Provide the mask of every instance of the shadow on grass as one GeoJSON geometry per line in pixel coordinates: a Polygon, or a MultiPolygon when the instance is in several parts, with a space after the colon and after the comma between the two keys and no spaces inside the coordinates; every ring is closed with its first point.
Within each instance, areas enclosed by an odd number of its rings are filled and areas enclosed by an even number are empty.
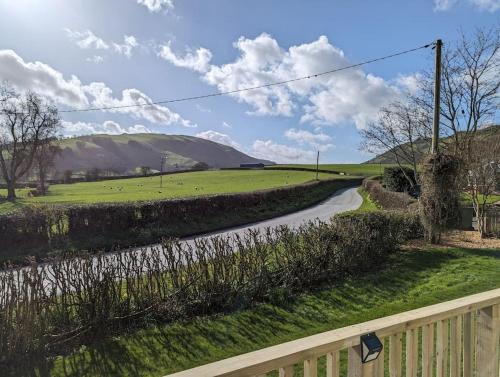
{"type": "Polygon", "coordinates": [[[321,332],[373,319],[500,286],[500,277],[495,277],[499,264],[491,262],[500,258],[500,250],[455,249],[427,250],[396,253],[379,271],[333,284],[324,285],[312,291],[298,296],[291,302],[278,305],[260,304],[250,309],[237,311],[228,315],[200,318],[190,321],[154,326],[141,330],[135,330],[123,336],[97,341],[66,357],[32,363],[26,371],[17,370],[15,376],[159,376],[246,352],[321,332]],[[475,277],[472,283],[464,277],[475,277]]]}

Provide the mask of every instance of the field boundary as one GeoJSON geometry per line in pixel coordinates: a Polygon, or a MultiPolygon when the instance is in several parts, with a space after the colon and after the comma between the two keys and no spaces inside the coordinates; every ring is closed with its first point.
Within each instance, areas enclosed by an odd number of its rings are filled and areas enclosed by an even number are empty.
{"type": "Polygon", "coordinates": [[[0,260],[21,263],[29,256],[43,258],[52,253],[83,250],[96,251],[108,251],[120,248],[153,244],[165,237],[186,237],[264,220],[283,215],[307,208],[327,198],[340,189],[361,185],[362,178],[332,179],[320,181],[312,181],[297,185],[233,194],[218,194],[181,199],[100,204],[41,206],[23,209],[13,213],[0,215],[0,237],[3,246],[0,252],[0,260]]]}

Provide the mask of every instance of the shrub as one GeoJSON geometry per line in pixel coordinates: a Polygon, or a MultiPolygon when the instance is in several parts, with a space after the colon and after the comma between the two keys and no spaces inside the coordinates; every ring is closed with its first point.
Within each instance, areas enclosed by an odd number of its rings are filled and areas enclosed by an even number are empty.
{"type": "Polygon", "coordinates": [[[110,331],[117,332],[132,325],[139,326],[151,320],[162,322],[188,319],[195,316],[232,310],[267,300],[277,303],[286,303],[294,292],[300,292],[324,282],[338,280],[348,275],[355,275],[384,263],[399,244],[422,233],[417,217],[408,213],[379,211],[370,213],[352,213],[335,216],[330,223],[315,222],[307,224],[294,231],[285,226],[263,231],[249,231],[243,235],[226,236],[198,239],[191,243],[182,243],[175,240],[164,240],[160,246],[138,252],[91,256],[84,254],[72,259],[55,258],[49,264],[32,264],[28,269],[4,271],[0,276],[0,362],[14,364],[28,355],[43,354],[72,344],[77,345],[87,337],[95,337],[110,331]]]}
{"type": "Polygon", "coordinates": [[[406,193],[396,192],[385,189],[379,181],[371,179],[365,179],[363,182],[363,186],[369,194],[371,199],[375,201],[378,205],[384,209],[393,210],[406,210],[411,204],[415,202],[413,198],[406,193]]]}
{"type": "Polygon", "coordinates": [[[413,169],[405,167],[385,167],[383,177],[383,182],[386,188],[391,191],[400,192],[411,192],[412,187],[416,185],[413,169]],[[408,177],[410,180],[409,182],[408,177]]]}
{"type": "Polygon", "coordinates": [[[23,256],[37,254],[45,255],[48,251],[72,248],[88,249],[111,248],[118,245],[123,246],[160,242],[161,237],[175,237],[186,236],[243,224],[283,214],[311,205],[324,199],[339,189],[360,184],[360,179],[347,179],[345,180],[328,180],[267,190],[239,194],[217,195],[183,199],[107,204],[80,205],[51,207],[43,206],[9,214],[0,215],[0,237],[2,244],[0,255],[5,260],[8,255],[13,255],[22,260],[23,256]]]}

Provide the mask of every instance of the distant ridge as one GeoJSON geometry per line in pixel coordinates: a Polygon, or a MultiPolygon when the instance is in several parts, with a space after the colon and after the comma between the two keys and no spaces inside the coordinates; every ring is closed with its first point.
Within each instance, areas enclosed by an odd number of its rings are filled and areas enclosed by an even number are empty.
{"type": "Polygon", "coordinates": [[[203,162],[212,168],[221,168],[238,167],[242,163],[255,163],[274,164],[274,162],[255,158],[247,155],[229,146],[193,136],[156,134],[130,134],[114,135],[100,134],[63,139],[58,142],[63,152],[56,158],[55,165],[56,171],[60,173],[66,170],[71,170],[75,172],[93,169],[109,170],[120,174],[129,173],[142,166],[146,166],[154,170],[160,170],[161,155],[165,153],[167,157],[164,167],[166,171],[189,169],[199,162],[203,162]]]}
{"type": "MultiPolygon", "coordinates": [[[[393,164],[397,163],[396,158],[395,160],[392,149],[364,162],[366,164],[393,164]]],[[[419,139],[414,144],[416,151],[417,160],[420,161],[426,153],[430,152],[431,140],[419,139]]],[[[500,144],[500,125],[492,125],[478,130],[477,132],[480,137],[493,137],[497,139],[500,144]]],[[[409,144],[406,144],[402,147],[409,148],[409,144]]],[[[450,138],[445,138],[443,141],[445,142],[450,138]]]]}

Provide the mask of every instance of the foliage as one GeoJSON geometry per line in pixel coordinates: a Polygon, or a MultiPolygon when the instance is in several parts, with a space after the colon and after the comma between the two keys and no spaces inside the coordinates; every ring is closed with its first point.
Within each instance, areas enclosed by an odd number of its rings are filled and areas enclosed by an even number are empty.
{"type": "Polygon", "coordinates": [[[159,246],[138,252],[118,253],[93,257],[86,254],[70,259],[59,258],[51,260],[51,264],[32,264],[29,268],[4,271],[0,276],[0,345],[1,364],[15,363],[29,355],[44,354],[113,331],[119,331],[133,324],[137,326],[152,321],[167,322],[247,307],[261,301],[275,300],[278,292],[300,292],[324,282],[343,279],[347,276],[358,275],[386,261],[401,243],[422,233],[418,217],[406,213],[380,212],[342,214],[334,217],[330,223],[309,223],[294,231],[284,226],[262,232],[252,230],[243,235],[224,236],[196,239],[190,244],[167,239],[159,246]]]}
{"type": "MultiPolygon", "coordinates": [[[[362,164],[320,164],[319,167],[320,171],[331,171],[337,173],[343,173],[347,175],[358,176],[362,176],[367,177],[377,175],[382,175],[384,167],[388,167],[399,166],[396,164],[376,164],[364,163],[362,164]]],[[[316,171],[316,164],[287,164],[285,165],[278,165],[266,166],[265,169],[269,170],[285,168],[290,168],[311,171],[316,171]]]]}
{"type": "Polygon", "coordinates": [[[388,167],[384,169],[383,182],[386,188],[391,191],[400,192],[410,192],[417,183],[415,180],[414,170],[407,167],[401,166],[403,167],[388,167]]]}
{"type": "Polygon", "coordinates": [[[204,162],[198,162],[192,166],[191,170],[196,171],[201,171],[208,170],[210,168],[208,164],[204,162]]]}
{"type": "Polygon", "coordinates": [[[309,206],[330,196],[335,190],[360,184],[358,179],[345,179],[341,180],[328,180],[269,190],[228,195],[203,196],[187,199],[142,202],[69,206],[49,206],[27,207],[25,211],[0,216],[0,237],[2,241],[2,249],[0,255],[3,259],[14,257],[21,260],[27,255],[39,254],[43,256],[49,251],[65,250],[69,248],[98,249],[118,246],[141,245],[158,242],[161,237],[192,235],[243,224],[276,216],[309,206]]]}
{"type": "Polygon", "coordinates": [[[361,196],[363,199],[362,205],[359,207],[358,211],[370,211],[377,210],[379,209],[377,203],[371,198],[369,193],[368,192],[364,187],[360,187],[359,189],[358,187],[358,192],[361,196]]]}
{"type": "Polygon", "coordinates": [[[460,191],[458,182],[460,169],[460,162],[456,157],[439,153],[434,155],[428,155],[424,160],[422,164],[421,180],[422,192],[419,202],[422,222],[426,230],[426,236],[429,241],[433,243],[439,243],[442,230],[448,226],[453,225],[459,220],[459,199],[460,191]]]}
{"type": "Polygon", "coordinates": [[[377,203],[381,208],[386,209],[397,209],[406,210],[415,200],[406,193],[396,192],[390,191],[384,188],[380,182],[376,180],[367,178],[363,182],[363,187],[369,194],[371,199],[377,203]]]}
{"type": "Polygon", "coordinates": [[[16,198],[17,182],[30,171],[38,153],[44,145],[49,145],[61,126],[57,108],[45,101],[38,95],[29,91],[21,95],[13,89],[4,84],[0,84],[0,174],[7,185],[7,199],[13,202],[16,198]]]}
{"type": "MultiPolygon", "coordinates": [[[[500,251],[457,248],[441,249],[429,248],[415,252],[399,252],[390,257],[389,261],[362,275],[325,285],[317,289],[295,296],[285,304],[260,304],[250,309],[237,311],[233,313],[168,324],[159,324],[95,342],[83,347],[69,355],[35,363],[23,362],[24,368],[17,368],[12,377],[45,376],[57,377],[132,376],[157,377],[308,336],[454,299],[500,287],[500,251]]],[[[347,376],[347,355],[341,351],[341,376],[347,376]]],[[[318,376],[326,376],[326,364],[323,356],[318,363],[318,376]]],[[[293,375],[302,376],[300,365],[293,375]]],[[[387,363],[390,356],[386,349],[385,358],[387,363]]]]}

